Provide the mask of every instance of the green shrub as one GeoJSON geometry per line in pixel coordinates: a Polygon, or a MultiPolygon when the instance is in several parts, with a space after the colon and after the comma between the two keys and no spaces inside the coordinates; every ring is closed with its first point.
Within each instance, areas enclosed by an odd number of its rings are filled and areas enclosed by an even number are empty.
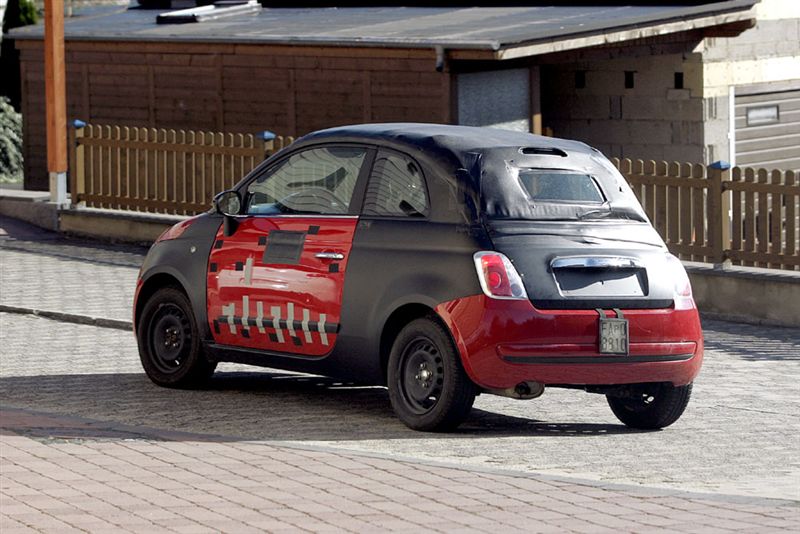
{"type": "Polygon", "coordinates": [[[6,97],[0,97],[0,183],[16,182],[21,180],[23,171],[22,142],[22,119],[21,114],[15,111],[6,97]]]}
{"type": "Polygon", "coordinates": [[[3,31],[6,32],[10,29],[37,23],[39,18],[37,8],[31,0],[9,0],[6,8],[5,19],[3,22],[3,31]]]}

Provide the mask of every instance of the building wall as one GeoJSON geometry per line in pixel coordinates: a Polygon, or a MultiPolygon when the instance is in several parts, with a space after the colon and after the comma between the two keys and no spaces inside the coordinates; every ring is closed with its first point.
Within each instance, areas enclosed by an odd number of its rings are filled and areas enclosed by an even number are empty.
{"type": "MultiPolygon", "coordinates": [[[[543,126],[552,128],[553,135],[583,140],[611,156],[710,163],[719,160],[731,161],[731,93],[752,94],[755,84],[763,94],[785,92],[800,87],[800,0],[763,0],[754,8],[755,26],[734,37],[704,37],[693,33],[675,37],[673,42],[632,43],[623,47],[612,47],[579,53],[576,57],[542,57],[543,126]],[[625,71],[634,72],[634,88],[624,88],[625,71]],[[576,72],[585,72],[585,88],[576,87],[576,72]],[[683,90],[675,86],[675,73],[683,73],[683,90]]],[[[782,135],[792,135],[791,139],[781,141],[795,146],[800,155],[799,131],[781,131],[782,135]]],[[[781,151],[771,166],[779,167],[794,160],[781,151]]],[[[786,106],[786,112],[797,113],[795,101],[786,106]]]]}
{"type": "MultiPolygon", "coordinates": [[[[763,0],[753,8],[757,25],[734,38],[706,38],[696,50],[702,54],[702,94],[706,107],[714,112],[709,114],[705,127],[705,151],[709,160],[720,159],[731,161],[729,130],[730,124],[731,94],[741,93],[753,94],[752,86],[760,84],[760,90],[765,94],[800,88],[800,0],[763,0]]],[[[785,133],[800,137],[800,125],[785,133]]],[[[786,160],[785,155],[780,158],[776,155],[775,166],[781,166],[780,160],[786,160]]],[[[798,142],[795,157],[800,159],[800,142],[798,142]]]]}
{"type": "MultiPolygon", "coordinates": [[[[361,49],[212,44],[67,42],[67,118],[102,124],[252,133],[269,130],[281,135],[300,135],[317,129],[352,123],[396,121],[450,122],[450,74],[435,71],[435,51],[429,50],[361,49]]],[[[23,102],[25,172],[27,189],[47,189],[43,61],[42,42],[19,40],[23,102]]]]}
{"type": "Polygon", "coordinates": [[[702,87],[702,67],[700,55],[691,52],[693,43],[607,48],[601,57],[589,56],[574,62],[556,62],[542,66],[542,102],[544,127],[552,130],[553,135],[581,140],[597,148],[608,156],[663,160],[703,161],[703,118],[706,111],[701,93],[696,90],[702,87]],[[683,76],[682,88],[676,86],[676,72],[683,76]],[[626,87],[626,74],[633,77],[633,87],[626,87]],[[580,87],[582,77],[585,85],[580,87]]]}

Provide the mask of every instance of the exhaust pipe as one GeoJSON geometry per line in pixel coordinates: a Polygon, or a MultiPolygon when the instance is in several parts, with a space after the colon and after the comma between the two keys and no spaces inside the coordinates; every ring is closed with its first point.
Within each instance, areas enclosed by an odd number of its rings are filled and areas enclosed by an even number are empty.
{"type": "Polygon", "coordinates": [[[489,389],[483,390],[487,393],[500,396],[522,400],[532,399],[541,396],[544,392],[545,388],[544,384],[533,381],[524,381],[526,382],[521,382],[512,388],[500,389],[489,389]]]}

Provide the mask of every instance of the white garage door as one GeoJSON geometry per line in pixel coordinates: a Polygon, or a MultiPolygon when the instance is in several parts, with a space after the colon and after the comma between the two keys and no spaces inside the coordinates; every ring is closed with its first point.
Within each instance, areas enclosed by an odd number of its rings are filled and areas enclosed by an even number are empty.
{"type": "Polygon", "coordinates": [[[742,166],[800,170],[800,81],[793,87],[782,87],[780,91],[770,91],[742,88],[736,88],[735,106],[736,118],[735,128],[736,164],[742,166]]]}

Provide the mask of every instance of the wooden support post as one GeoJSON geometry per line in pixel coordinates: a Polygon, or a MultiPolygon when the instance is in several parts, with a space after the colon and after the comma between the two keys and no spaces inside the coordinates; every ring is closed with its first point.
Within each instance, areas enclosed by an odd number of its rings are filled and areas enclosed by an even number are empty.
{"type": "Polygon", "coordinates": [[[66,204],[67,139],[66,118],[66,99],[64,39],[64,7],[63,0],[45,0],[45,42],[44,51],[46,107],[47,154],[51,201],[61,206],[66,204]]]}
{"type": "Polygon", "coordinates": [[[729,251],[731,247],[731,198],[732,194],[728,187],[731,180],[731,173],[730,169],[725,169],[721,171],[720,179],[721,185],[720,209],[721,223],[721,234],[723,254],[723,262],[727,259],[729,251]]]}
{"type": "Polygon", "coordinates": [[[542,125],[541,91],[540,67],[532,64],[529,68],[530,74],[529,81],[530,103],[530,132],[539,135],[543,134],[542,125]]]}
{"type": "Polygon", "coordinates": [[[77,174],[75,169],[76,165],[75,156],[77,147],[76,132],[74,127],[68,129],[68,148],[69,152],[68,165],[68,190],[70,194],[70,202],[73,206],[77,203],[76,196],[77,185],[76,182],[77,174]]]}
{"type": "Polygon", "coordinates": [[[73,207],[81,203],[85,203],[82,198],[86,190],[85,183],[86,179],[85,174],[85,149],[83,143],[85,123],[79,120],[74,120],[69,131],[69,147],[70,151],[69,166],[69,178],[71,202],[73,207]]]}
{"type": "Polygon", "coordinates": [[[726,253],[730,246],[729,211],[730,203],[725,201],[726,197],[723,182],[730,181],[730,165],[725,162],[715,162],[707,167],[709,184],[708,193],[708,204],[707,219],[709,240],[712,251],[710,261],[721,268],[726,259],[726,253]]]}
{"type": "Polygon", "coordinates": [[[263,143],[264,155],[264,159],[266,159],[272,155],[275,151],[275,142],[276,136],[272,131],[264,130],[260,135],[263,143]]]}

